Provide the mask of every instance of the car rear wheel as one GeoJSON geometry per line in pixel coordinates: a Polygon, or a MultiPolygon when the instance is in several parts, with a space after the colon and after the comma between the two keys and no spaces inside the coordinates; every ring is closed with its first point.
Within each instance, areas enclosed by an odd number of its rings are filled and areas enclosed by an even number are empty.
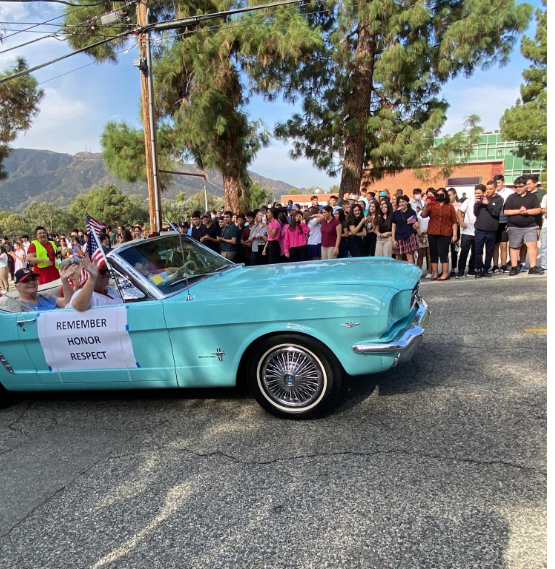
{"type": "Polygon", "coordinates": [[[250,357],[247,370],[249,387],[255,398],[262,407],[277,416],[298,419],[314,418],[329,412],[337,403],[341,384],[342,368],[333,354],[323,345],[311,338],[293,335],[281,335],[268,338],[256,345],[250,357]]]}

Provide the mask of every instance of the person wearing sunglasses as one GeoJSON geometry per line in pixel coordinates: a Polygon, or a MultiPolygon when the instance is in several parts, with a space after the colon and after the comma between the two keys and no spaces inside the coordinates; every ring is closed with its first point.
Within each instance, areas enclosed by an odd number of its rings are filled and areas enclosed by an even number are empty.
{"type": "Polygon", "coordinates": [[[109,286],[110,272],[106,265],[99,268],[85,256],[81,262],[82,268],[88,273],[88,277],[82,288],[74,292],[72,297],[66,308],[73,308],[78,311],[83,312],[94,306],[101,306],[122,304],[123,300],[117,290],[109,286]]]}

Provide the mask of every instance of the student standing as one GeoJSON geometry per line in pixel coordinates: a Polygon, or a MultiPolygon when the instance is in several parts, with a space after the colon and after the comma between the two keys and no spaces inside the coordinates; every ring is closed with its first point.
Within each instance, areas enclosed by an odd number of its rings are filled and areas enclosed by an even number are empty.
{"type": "Polygon", "coordinates": [[[444,281],[449,279],[449,247],[451,242],[457,242],[458,233],[458,226],[455,209],[449,202],[449,198],[447,192],[444,188],[439,188],[436,193],[435,198],[435,202],[430,196],[426,199],[425,206],[421,214],[423,218],[429,217],[428,234],[432,271],[431,281],[443,280],[444,281]],[[438,261],[441,261],[442,271],[442,276],[440,280],[438,270],[439,270],[438,261]]]}
{"type": "Polygon", "coordinates": [[[266,214],[267,218],[267,242],[262,254],[266,254],[269,264],[279,263],[281,250],[280,249],[280,239],[282,228],[278,220],[279,209],[274,207],[267,210],[266,214]]]}
{"type": "Polygon", "coordinates": [[[301,212],[296,212],[291,215],[291,222],[283,227],[284,239],[284,253],[286,258],[291,262],[304,261],[308,261],[308,248],[307,244],[308,234],[310,230],[303,220],[303,216],[301,212]]]}
{"type": "Polygon", "coordinates": [[[363,240],[366,235],[366,219],[362,207],[356,203],[351,207],[351,211],[347,217],[347,223],[350,233],[347,244],[349,252],[352,257],[361,257],[363,249],[363,240]]]}
{"type": "Polygon", "coordinates": [[[395,254],[398,260],[401,260],[403,255],[406,255],[408,263],[414,263],[414,252],[418,250],[418,244],[416,236],[418,226],[416,213],[409,206],[410,199],[405,195],[398,196],[399,209],[393,212],[392,219],[392,234],[393,254],[395,254]]]}
{"type": "Polygon", "coordinates": [[[543,271],[537,265],[537,233],[539,229],[535,216],[541,214],[541,207],[537,196],[532,193],[528,192],[525,185],[517,185],[516,192],[509,196],[504,205],[504,212],[508,219],[507,228],[509,239],[509,250],[511,262],[511,267],[510,276],[514,276],[520,272],[518,265],[518,256],[522,245],[526,245],[530,262],[529,274],[543,274],[543,271]]]}
{"type": "Polygon", "coordinates": [[[342,233],[341,223],[335,218],[332,206],[328,205],[322,209],[322,214],[318,220],[320,224],[322,240],[321,245],[322,259],[334,259],[338,257],[342,233]]]}
{"type": "Polygon", "coordinates": [[[385,200],[380,202],[379,211],[374,223],[374,230],[377,236],[376,245],[375,256],[388,257],[392,257],[392,219],[393,209],[389,201],[385,200]]]}

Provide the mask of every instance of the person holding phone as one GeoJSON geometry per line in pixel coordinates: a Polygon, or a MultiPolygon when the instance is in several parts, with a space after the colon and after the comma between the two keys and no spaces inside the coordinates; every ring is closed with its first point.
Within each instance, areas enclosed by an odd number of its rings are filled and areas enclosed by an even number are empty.
{"type": "Polygon", "coordinates": [[[430,254],[432,270],[431,281],[444,281],[449,280],[449,250],[451,242],[456,242],[458,238],[458,224],[455,209],[449,202],[449,197],[446,188],[439,188],[433,197],[430,197],[430,188],[421,216],[425,218],[429,217],[428,236],[430,247],[430,254]],[[442,273],[441,279],[439,276],[438,260],[441,261],[442,273]]]}
{"type": "Polygon", "coordinates": [[[487,277],[491,277],[489,270],[492,261],[496,236],[499,226],[500,215],[503,210],[504,204],[503,198],[497,194],[494,186],[490,185],[486,186],[482,184],[478,184],[474,190],[482,190],[482,196],[478,191],[475,195],[474,213],[476,218],[475,225],[475,278],[487,277]],[[484,248],[485,250],[485,260],[484,257],[484,248]]]}

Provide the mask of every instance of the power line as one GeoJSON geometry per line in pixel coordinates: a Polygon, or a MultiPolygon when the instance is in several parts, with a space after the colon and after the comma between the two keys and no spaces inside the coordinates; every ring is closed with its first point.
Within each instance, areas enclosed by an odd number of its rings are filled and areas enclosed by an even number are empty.
{"type": "Polygon", "coordinates": [[[0,54],[3,54],[13,50],[16,49],[35,43],[42,40],[52,38],[61,39],[63,39],[56,36],[58,36],[58,32],[52,34],[48,34],[30,41],[0,51],[0,54]]]}
{"type": "MultiPolygon", "coordinates": [[[[49,82],[59,78],[70,74],[92,65],[96,64],[95,60],[91,62],[76,68],[58,75],[45,80],[38,83],[38,85],[42,85],[49,82]]],[[[124,52],[128,51],[133,48],[137,47],[136,45],[128,48],[125,48],[115,52],[114,55],[118,55],[124,52]]]]}
{"type": "Polygon", "coordinates": [[[0,85],[17,78],[28,74],[73,56],[104,44],[115,39],[126,37],[132,34],[144,33],[150,31],[161,31],[186,27],[192,25],[194,25],[206,20],[236,15],[237,14],[293,4],[298,4],[303,0],[284,0],[286,1],[247,7],[226,11],[190,17],[164,22],[149,25],[133,30],[126,31],[116,35],[91,44],[73,52],[20,72],[11,75],[0,80],[0,85]]]}
{"type": "MultiPolygon", "coordinates": [[[[27,31],[42,25],[48,24],[53,21],[66,17],[86,7],[87,6],[81,5],[76,5],[80,7],[78,7],[74,10],[69,11],[65,14],[60,15],[47,20],[41,23],[37,23],[32,25],[28,28],[21,30],[15,32],[6,36],[2,39],[5,40],[16,35],[27,31]]],[[[100,3],[107,3],[112,0],[106,0],[100,3]]],[[[126,2],[125,4],[131,4],[135,2],[126,2]]]]}
{"type": "Polygon", "coordinates": [[[135,30],[131,31],[127,31],[91,44],[87,46],[44,63],[1,79],[0,80],[0,85],[17,78],[31,73],[58,62],[78,54],[94,48],[113,40],[128,36],[129,35],[135,33],[135,30]]]}
{"type": "Polygon", "coordinates": [[[70,6],[81,7],[92,7],[107,3],[113,0],[102,0],[98,2],[94,3],[86,4],[78,4],[66,1],[67,0],[3,0],[4,2],[9,3],[36,3],[43,2],[54,3],[58,3],[70,6]]]}

